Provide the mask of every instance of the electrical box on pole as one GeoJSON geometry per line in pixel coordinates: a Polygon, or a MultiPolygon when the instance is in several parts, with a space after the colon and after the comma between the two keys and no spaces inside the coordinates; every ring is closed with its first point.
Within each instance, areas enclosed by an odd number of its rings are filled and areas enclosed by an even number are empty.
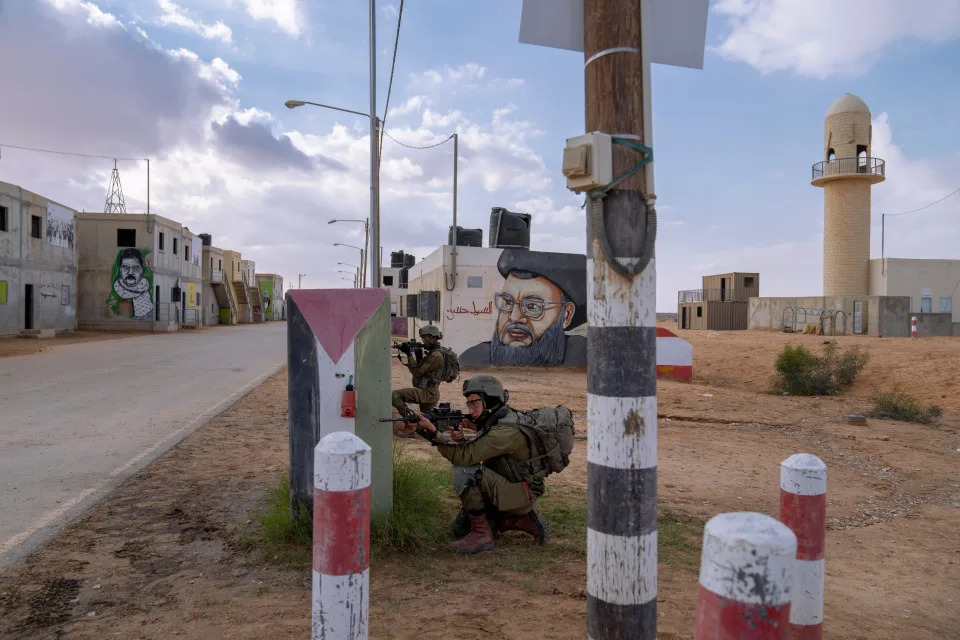
{"type": "Polygon", "coordinates": [[[583,192],[604,187],[613,181],[612,166],[612,144],[610,135],[600,132],[593,132],[585,135],[567,139],[563,155],[562,171],[567,180],[567,188],[579,192],[583,192]]]}

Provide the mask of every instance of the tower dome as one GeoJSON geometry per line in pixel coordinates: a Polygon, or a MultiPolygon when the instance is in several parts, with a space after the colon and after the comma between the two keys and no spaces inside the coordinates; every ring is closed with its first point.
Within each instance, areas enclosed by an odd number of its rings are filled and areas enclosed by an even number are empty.
{"type": "Polygon", "coordinates": [[[849,93],[845,93],[830,106],[826,114],[827,117],[838,114],[845,113],[866,113],[869,117],[870,110],[864,101],[856,95],[849,93]]]}

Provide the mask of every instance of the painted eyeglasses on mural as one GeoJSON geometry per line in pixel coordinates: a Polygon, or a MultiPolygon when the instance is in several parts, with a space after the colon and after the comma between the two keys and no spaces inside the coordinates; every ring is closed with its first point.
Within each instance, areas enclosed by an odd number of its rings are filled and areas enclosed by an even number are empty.
{"type": "Polygon", "coordinates": [[[520,314],[529,319],[538,320],[542,318],[546,309],[571,304],[566,302],[548,302],[537,296],[524,297],[517,301],[512,295],[505,293],[498,293],[494,295],[494,302],[498,311],[508,314],[512,313],[515,305],[519,304],[520,314]]]}

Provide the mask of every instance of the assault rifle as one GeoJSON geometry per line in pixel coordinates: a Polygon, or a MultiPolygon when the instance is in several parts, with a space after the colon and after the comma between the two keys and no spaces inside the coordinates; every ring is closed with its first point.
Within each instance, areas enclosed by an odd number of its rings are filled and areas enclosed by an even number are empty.
{"type": "MultiPolygon", "coordinates": [[[[433,424],[441,435],[441,439],[446,442],[455,442],[444,432],[457,429],[461,421],[465,419],[470,419],[470,415],[451,409],[449,402],[440,402],[435,410],[423,412],[423,416],[433,424]]],[[[417,424],[420,420],[414,413],[404,417],[396,418],[385,418],[378,420],[382,422],[402,422],[410,424],[417,424]]],[[[464,440],[474,440],[477,434],[469,433],[464,433],[464,440]]]]}
{"type": "Polygon", "coordinates": [[[413,358],[414,356],[417,361],[421,360],[424,347],[424,344],[414,339],[411,339],[406,342],[393,343],[392,347],[402,353],[406,354],[408,358],[413,358]]]}

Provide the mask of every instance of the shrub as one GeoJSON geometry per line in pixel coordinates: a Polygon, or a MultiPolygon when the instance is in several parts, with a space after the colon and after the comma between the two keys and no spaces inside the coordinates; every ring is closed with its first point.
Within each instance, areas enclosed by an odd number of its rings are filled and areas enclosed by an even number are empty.
{"type": "Polygon", "coordinates": [[[776,385],[778,390],[795,395],[834,395],[851,386],[868,361],[868,354],[861,350],[859,346],[854,346],[841,353],[835,340],[824,344],[822,356],[812,353],[801,345],[797,346],[786,345],[776,359],[775,366],[777,373],[776,385]]]}
{"type": "Polygon", "coordinates": [[[903,391],[901,387],[897,386],[890,392],[875,392],[871,397],[873,405],[869,415],[873,417],[927,424],[937,421],[943,413],[938,405],[922,405],[919,401],[903,391]]]}

